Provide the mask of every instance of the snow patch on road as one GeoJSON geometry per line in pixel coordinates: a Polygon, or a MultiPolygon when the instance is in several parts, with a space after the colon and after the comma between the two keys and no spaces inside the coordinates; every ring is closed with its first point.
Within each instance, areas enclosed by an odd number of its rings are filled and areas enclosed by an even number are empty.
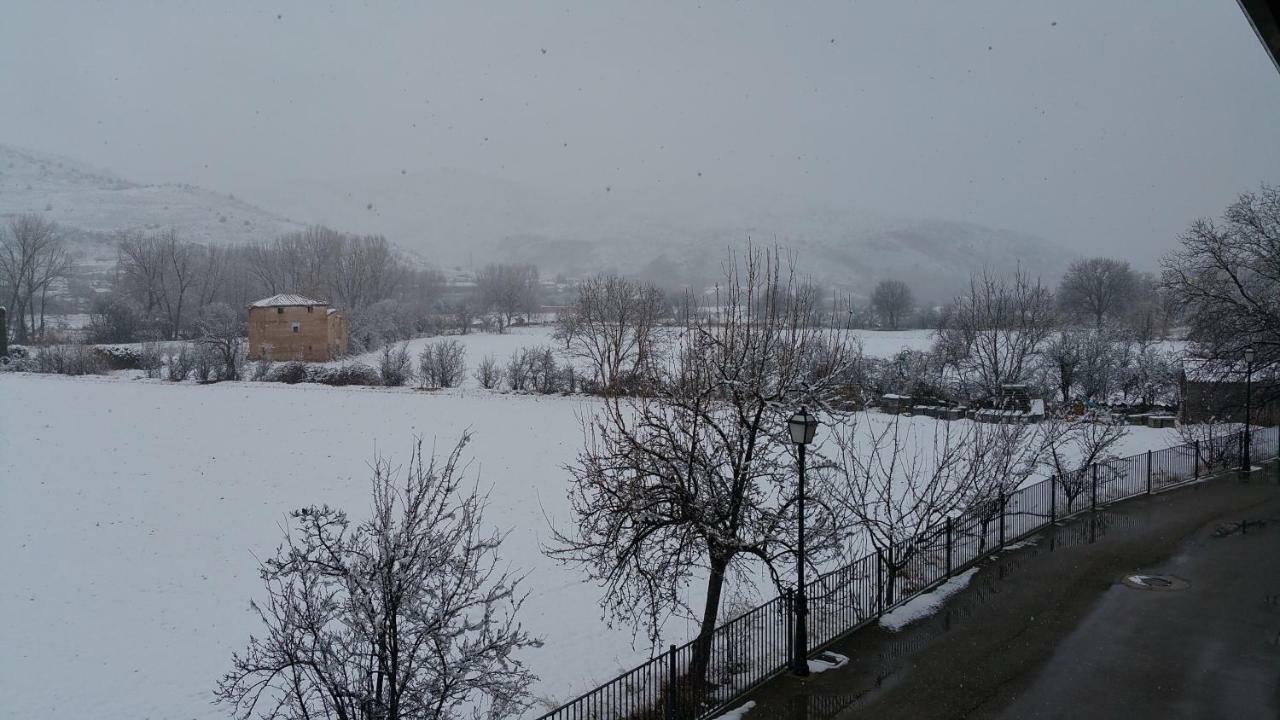
{"type": "Polygon", "coordinates": [[[972,568],[945,582],[936,589],[913,598],[884,614],[879,622],[880,626],[892,631],[899,631],[908,625],[935,613],[947,599],[967,586],[978,569],[972,568]]]}
{"type": "Polygon", "coordinates": [[[742,705],[712,719],[715,720],[740,720],[748,712],[755,707],[756,701],[748,701],[742,705]]]}

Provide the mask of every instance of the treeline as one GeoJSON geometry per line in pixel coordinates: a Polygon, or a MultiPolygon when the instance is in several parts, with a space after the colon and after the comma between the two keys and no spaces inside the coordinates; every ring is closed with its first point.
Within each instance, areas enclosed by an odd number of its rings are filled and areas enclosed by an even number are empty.
{"type": "Polygon", "coordinates": [[[243,307],[256,300],[280,293],[293,293],[327,301],[348,314],[352,350],[358,352],[417,336],[447,332],[465,333],[478,326],[499,331],[536,313],[546,294],[535,265],[497,264],[481,268],[471,280],[450,282],[442,272],[403,255],[383,236],[345,233],[318,226],[258,243],[225,246],[190,242],[174,230],[120,232],[109,239],[117,255],[105,292],[80,289],[92,298],[68,298],[68,284],[77,272],[64,229],[35,213],[13,217],[0,231],[0,301],[10,309],[10,334],[15,344],[45,344],[63,340],[45,321],[56,300],[87,300],[90,317],[86,340],[101,344],[197,338],[205,315],[243,314],[243,307]]]}

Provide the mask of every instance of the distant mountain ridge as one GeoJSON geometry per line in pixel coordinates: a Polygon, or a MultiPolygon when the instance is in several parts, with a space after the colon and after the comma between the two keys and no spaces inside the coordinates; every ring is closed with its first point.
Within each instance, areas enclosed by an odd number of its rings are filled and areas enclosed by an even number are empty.
{"type": "Polygon", "coordinates": [[[259,188],[248,193],[256,202],[283,213],[272,212],[234,196],[184,184],[142,185],[66,158],[0,145],[0,216],[36,211],[63,225],[97,236],[120,230],[174,228],[186,239],[211,243],[261,242],[314,223],[354,232],[383,234],[411,255],[441,267],[476,268],[488,262],[533,262],[548,276],[578,276],[602,270],[636,274],[667,286],[715,281],[727,247],[740,247],[747,241],[796,250],[800,271],[826,284],[866,297],[879,279],[896,278],[909,282],[922,302],[942,302],[963,291],[971,273],[987,268],[1003,272],[1019,266],[1054,283],[1073,255],[1032,235],[951,220],[891,217],[844,206],[823,205],[782,193],[765,196],[700,183],[677,187],[605,188],[575,197],[469,171],[445,168],[409,169],[378,176],[331,181],[309,179],[259,188]]]}

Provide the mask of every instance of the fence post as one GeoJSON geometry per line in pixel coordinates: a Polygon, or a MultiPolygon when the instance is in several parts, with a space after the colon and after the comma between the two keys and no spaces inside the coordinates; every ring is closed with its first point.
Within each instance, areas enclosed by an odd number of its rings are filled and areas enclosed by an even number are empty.
{"type": "Polygon", "coordinates": [[[883,615],[884,585],[883,560],[883,554],[881,550],[877,550],[877,619],[883,615]]]}
{"type": "Polygon", "coordinates": [[[786,626],[787,652],[786,656],[788,660],[794,657],[795,627],[794,629],[794,592],[792,588],[788,587],[784,593],[784,602],[786,614],[786,626]]]}
{"type": "Polygon", "coordinates": [[[1095,462],[1091,467],[1091,512],[1096,511],[1097,505],[1097,465],[1095,462]]]}
{"type": "Polygon", "coordinates": [[[1058,476],[1051,476],[1050,481],[1050,492],[1051,496],[1050,509],[1050,524],[1056,523],[1056,498],[1058,482],[1058,476]]]}
{"type": "Polygon", "coordinates": [[[953,557],[953,553],[952,546],[953,540],[952,517],[947,515],[945,524],[946,534],[946,576],[950,577],[952,573],[953,557]]]}
{"type": "Polygon", "coordinates": [[[668,660],[668,670],[667,699],[665,711],[665,720],[676,720],[677,714],[677,698],[676,700],[677,689],[676,646],[672,643],[669,647],[668,660]]]}
{"type": "Polygon", "coordinates": [[[1146,465],[1146,491],[1149,496],[1152,492],[1153,478],[1152,457],[1154,457],[1150,448],[1147,452],[1146,465]]]}
{"type": "Polygon", "coordinates": [[[999,537],[999,546],[1002,550],[1005,545],[1005,513],[1006,497],[1004,492],[1002,489],[999,494],[1000,514],[999,537]]]}
{"type": "Polygon", "coordinates": [[[1194,468],[1193,473],[1193,479],[1198,480],[1200,476],[1200,442],[1198,438],[1193,441],[1194,447],[1194,455],[1193,464],[1194,468]]]}

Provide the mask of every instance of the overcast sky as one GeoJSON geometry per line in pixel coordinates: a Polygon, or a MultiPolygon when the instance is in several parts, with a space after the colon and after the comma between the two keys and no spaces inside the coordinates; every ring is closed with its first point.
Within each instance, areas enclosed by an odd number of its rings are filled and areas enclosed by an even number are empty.
{"type": "Polygon", "coordinates": [[[569,193],[687,183],[709,194],[787,192],[887,213],[965,220],[1031,232],[1089,253],[1156,254],[1196,215],[1217,214],[1238,192],[1280,180],[1280,79],[1234,0],[933,2],[729,3],[420,3],[218,2],[165,3],[9,2],[0,25],[0,142],[63,154],[145,182],[190,182],[229,192],[311,176],[340,180],[413,168],[458,167],[569,193]]]}

